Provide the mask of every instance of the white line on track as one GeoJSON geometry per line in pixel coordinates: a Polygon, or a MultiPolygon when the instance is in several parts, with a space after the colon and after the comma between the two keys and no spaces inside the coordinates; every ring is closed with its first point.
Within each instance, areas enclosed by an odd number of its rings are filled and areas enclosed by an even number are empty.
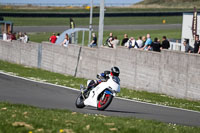
{"type": "MultiPolygon", "coordinates": [[[[80,90],[73,88],[60,85],[52,84],[54,83],[49,83],[41,81],[38,81],[22,77],[14,75],[1,71],[0,70],[0,74],[2,74],[13,77],[29,81],[37,83],[49,85],[63,88],[72,90],[76,91],[80,91],[80,90]]],[[[119,97],[115,97],[118,99],[127,101],[139,103],[151,105],[156,106],[167,108],[175,109],[185,111],[196,113],[200,113],[199,111],[197,111],[185,109],[174,107],[172,107],[164,105],[157,104],[144,102],[135,100],[129,99],[119,97]]]]}

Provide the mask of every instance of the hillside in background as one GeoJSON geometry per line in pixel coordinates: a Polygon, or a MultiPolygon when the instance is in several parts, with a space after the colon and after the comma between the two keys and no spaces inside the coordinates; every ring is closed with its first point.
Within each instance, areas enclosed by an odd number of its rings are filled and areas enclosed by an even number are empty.
{"type": "Polygon", "coordinates": [[[138,3],[133,6],[137,7],[141,7],[156,8],[193,8],[195,6],[198,8],[200,5],[200,0],[145,0],[143,1],[138,3]]]}

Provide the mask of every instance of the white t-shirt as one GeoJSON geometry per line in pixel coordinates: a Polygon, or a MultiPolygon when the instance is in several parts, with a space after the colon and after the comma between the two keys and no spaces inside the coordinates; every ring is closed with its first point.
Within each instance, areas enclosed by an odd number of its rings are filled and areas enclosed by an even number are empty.
{"type": "Polygon", "coordinates": [[[142,40],[138,40],[136,41],[140,49],[142,47],[143,43],[143,41],[142,40]]]}

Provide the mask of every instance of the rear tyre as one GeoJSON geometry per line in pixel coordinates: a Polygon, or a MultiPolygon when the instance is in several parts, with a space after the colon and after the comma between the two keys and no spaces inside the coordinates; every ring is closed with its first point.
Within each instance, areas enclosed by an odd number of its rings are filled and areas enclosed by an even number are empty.
{"type": "Polygon", "coordinates": [[[85,107],[84,103],[84,99],[81,93],[77,98],[75,104],[77,108],[84,108],[85,107]]]}
{"type": "Polygon", "coordinates": [[[104,98],[103,95],[101,96],[99,101],[97,105],[97,109],[100,110],[105,110],[110,104],[112,102],[113,96],[109,94],[105,94],[104,98]]]}

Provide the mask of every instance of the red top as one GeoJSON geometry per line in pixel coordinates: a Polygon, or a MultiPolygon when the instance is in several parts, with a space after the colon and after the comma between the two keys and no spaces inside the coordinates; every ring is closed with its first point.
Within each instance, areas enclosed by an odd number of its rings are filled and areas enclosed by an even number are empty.
{"type": "Polygon", "coordinates": [[[51,43],[55,43],[57,39],[55,35],[52,35],[50,38],[51,43]]]}

